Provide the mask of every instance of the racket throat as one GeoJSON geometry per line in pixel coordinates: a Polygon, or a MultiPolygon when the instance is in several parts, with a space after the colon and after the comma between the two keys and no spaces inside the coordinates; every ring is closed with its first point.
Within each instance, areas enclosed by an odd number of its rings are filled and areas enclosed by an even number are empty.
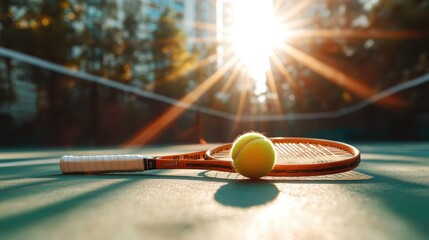
{"type": "Polygon", "coordinates": [[[144,170],[148,170],[157,169],[156,163],[156,159],[153,157],[145,157],[143,158],[144,170]]]}

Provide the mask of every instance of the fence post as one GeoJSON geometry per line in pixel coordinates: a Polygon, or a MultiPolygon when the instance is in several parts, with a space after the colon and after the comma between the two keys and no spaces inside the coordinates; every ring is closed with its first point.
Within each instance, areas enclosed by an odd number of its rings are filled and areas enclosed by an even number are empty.
{"type": "Polygon", "coordinates": [[[89,105],[89,133],[90,145],[94,145],[98,144],[99,117],[99,113],[98,92],[98,84],[95,82],[91,82],[90,88],[89,105]]]}

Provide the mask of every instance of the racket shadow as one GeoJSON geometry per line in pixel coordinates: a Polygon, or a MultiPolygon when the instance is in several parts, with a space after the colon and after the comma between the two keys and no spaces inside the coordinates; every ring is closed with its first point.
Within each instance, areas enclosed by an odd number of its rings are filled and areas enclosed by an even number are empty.
{"type": "Polygon", "coordinates": [[[181,180],[203,181],[214,182],[224,182],[228,183],[235,182],[255,182],[286,183],[300,183],[337,184],[347,184],[359,182],[360,183],[371,183],[373,178],[372,176],[355,170],[341,173],[327,175],[295,177],[269,177],[271,176],[264,177],[258,180],[251,180],[237,173],[215,171],[207,170],[203,171],[199,170],[174,170],[158,169],[144,172],[126,173],[110,173],[96,174],[74,175],[63,175],[59,174],[49,176],[51,177],[68,178],[74,179],[76,178],[99,179],[133,179],[133,178],[181,180]]]}
{"type": "MultiPolygon", "coordinates": [[[[274,183],[320,183],[318,184],[328,183],[332,184],[333,183],[339,184],[343,183],[345,184],[355,182],[371,182],[373,176],[353,170],[354,171],[350,171],[341,173],[326,175],[314,176],[292,177],[273,177],[267,176],[258,181],[264,181],[274,183]]],[[[208,178],[219,179],[242,180],[249,180],[237,173],[231,173],[212,171],[205,171],[198,174],[208,178]]]]}
{"type": "Polygon", "coordinates": [[[237,173],[231,172],[226,172],[207,170],[176,170],[159,169],[143,172],[106,173],[98,174],[92,174],[70,175],[56,174],[48,176],[51,177],[76,179],[82,179],[82,178],[95,180],[100,179],[132,179],[136,178],[145,179],[155,179],[178,180],[206,181],[211,182],[223,182],[227,183],[236,182],[259,182],[282,183],[339,183],[366,182],[364,183],[372,182],[373,178],[371,175],[354,170],[346,172],[334,174],[315,176],[289,177],[273,177],[267,176],[257,180],[251,180],[237,173]]]}

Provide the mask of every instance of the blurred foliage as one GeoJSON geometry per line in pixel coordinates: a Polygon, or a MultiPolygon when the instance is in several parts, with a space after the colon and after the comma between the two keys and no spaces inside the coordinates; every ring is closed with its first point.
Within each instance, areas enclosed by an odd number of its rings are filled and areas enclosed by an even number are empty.
{"type": "Polygon", "coordinates": [[[168,7],[161,15],[157,23],[156,22],[157,28],[152,32],[152,36],[150,44],[150,48],[152,52],[152,63],[155,67],[154,70],[155,74],[154,87],[154,92],[164,95],[176,98],[182,97],[187,91],[194,80],[188,76],[190,72],[194,67],[199,56],[196,52],[193,53],[187,50],[186,41],[186,37],[183,31],[177,26],[177,20],[176,13],[168,7]]]}

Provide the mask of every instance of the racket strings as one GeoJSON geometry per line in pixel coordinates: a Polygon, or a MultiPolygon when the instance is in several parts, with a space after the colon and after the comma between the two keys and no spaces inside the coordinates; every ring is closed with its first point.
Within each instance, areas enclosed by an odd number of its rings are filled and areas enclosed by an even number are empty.
{"type": "Polygon", "coordinates": [[[275,147],[278,154],[277,161],[283,163],[324,163],[342,160],[342,159],[346,159],[352,156],[352,154],[342,149],[334,147],[321,145],[322,144],[300,143],[275,143],[275,147]]]}
{"type": "Polygon", "coordinates": [[[277,156],[277,161],[282,162],[293,162],[297,161],[298,162],[302,161],[303,158],[307,158],[307,156],[303,156],[303,152],[301,151],[297,151],[297,147],[292,143],[287,144],[285,143],[276,143],[275,146],[278,155],[277,156]]]}
{"type": "Polygon", "coordinates": [[[314,157],[318,157],[304,145],[299,144],[295,143],[279,143],[275,145],[278,154],[277,159],[278,162],[287,163],[298,163],[309,162],[310,159],[314,159],[314,157]]]}
{"type": "Polygon", "coordinates": [[[317,146],[314,145],[310,145],[311,149],[314,149],[316,154],[318,158],[322,162],[327,162],[339,160],[339,159],[336,154],[335,154],[322,145],[318,144],[317,146]]]}

